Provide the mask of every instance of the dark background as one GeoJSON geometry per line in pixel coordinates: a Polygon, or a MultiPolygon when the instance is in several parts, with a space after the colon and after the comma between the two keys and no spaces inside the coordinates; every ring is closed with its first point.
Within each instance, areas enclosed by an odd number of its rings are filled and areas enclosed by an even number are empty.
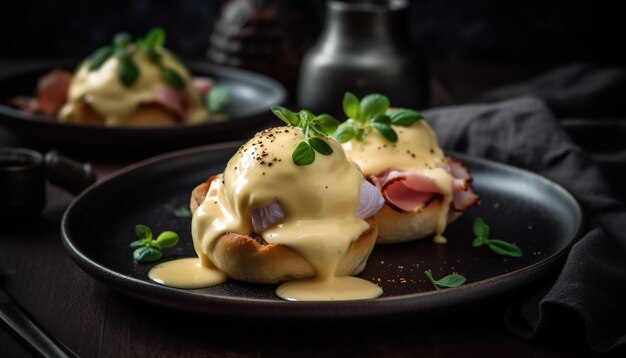
{"type": "MultiPolygon", "coordinates": [[[[556,64],[577,61],[590,61],[615,64],[626,62],[622,52],[624,32],[617,16],[619,12],[600,1],[575,1],[451,0],[411,0],[411,33],[416,44],[424,56],[431,61],[441,63],[531,63],[556,64]]],[[[194,0],[167,0],[159,1],[137,0],[114,1],[72,0],[62,1],[40,0],[4,1],[0,13],[0,59],[84,56],[111,39],[112,35],[121,30],[142,36],[150,27],[162,26],[168,33],[167,46],[185,58],[204,58],[209,44],[209,37],[222,5],[226,1],[194,0]]],[[[323,23],[324,0],[283,0],[291,6],[310,5],[313,10],[307,13],[319,24],[323,23]]]]}

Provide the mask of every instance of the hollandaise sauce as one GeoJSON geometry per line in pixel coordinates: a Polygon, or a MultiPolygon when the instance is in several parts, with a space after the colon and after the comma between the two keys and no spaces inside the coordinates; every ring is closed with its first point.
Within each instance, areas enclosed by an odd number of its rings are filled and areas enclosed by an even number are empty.
{"type": "Polygon", "coordinates": [[[427,176],[432,179],[442,195],[441,209],[438,215],[434,236],[434,241],[438,243],[446,243],[446,238],[442,235],[446,228],[450,206],[453,196],[452,188],[453,178],[441,165],[445,160],[445,156],[439,145],[435,132],[425,121],[419,121],[408,127],[394,127],[398,135],[398,141],[392,144],[370,128],[366,131],[367,137],[362,141],[353,140],[343,144],[346,155],[357,163],[366,176],[378,174],[390,168],[405,171],[415,171],[427,176]]]}
{"type": "Polygon", "coordinates": [[[201,288],[220,284],[226,281],[227,277],[224,273],[212,266],[202,264],[198,258],[183,258],[159,264],[152,268],[149,273],[149,278],[156,282],[160,283],[167,286],[179,288],[190,289],[201,288]]]}

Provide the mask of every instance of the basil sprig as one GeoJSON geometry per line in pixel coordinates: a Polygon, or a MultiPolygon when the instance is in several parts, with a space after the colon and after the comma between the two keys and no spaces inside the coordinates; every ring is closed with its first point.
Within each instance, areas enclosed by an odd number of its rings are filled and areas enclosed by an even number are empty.
{"type": "Polygon", "coordinates": [[[139,68],[133,60],[129,58],[130,59],[120,59],[120,61],[117,70],[117,74],[119,79],[125,87],[130,87],[138,79],[140,72],[139,68]]]}
{"type": "Polygon", "coordinates": [[[110,58],[114,51],[114,47],[110,46],[106,46],[100,48],[90,55],[88,59],[89,63],[88,70],[90,71],[94,71],[98,69],[110,58]]]}
{"type": "Polygon", "coordinates": [[[127,87],[131,86],[136,82],[140,75],[140,70],[133,58],[134,53],[138,49],[144,52],[150,61],[152,63],[159,68],[163,81],[173,87],[180,89],[184,89],[186,84],[184,79],[180,73],[174,69],[163,64],[162,59],[161,50],[165,42],[166,36],[165,31],[161,28],[157,27],[150,30],[145,37],[137,39],[133,47],[132,38],[128,33],[119,33],[114,36],[112,45],[102,47],[89,56],[89,60],[88,70],[93,71],[97,70],[112,57],[116,58],[120,61],[117,73],[118,78],[123,85],[127,87]]]}
{"type": "Polygon", "coordinates": [[[221,108],[225,106],[230,99],[230,91],[227,86],[215,85],[209,91],[206,95],[206,106],[210,112],[218,112],[221,108]]]}
{"type": "Polygon", "coordinates": [[[292,159],[295,164],[301,166],[308,165],[314,162],[315,158],[315,152],[324,155],[329,155],[333,153],[332,147],[324,140],[336,130],[338,123],[334,118],[326,114],[316,116],[306,109],[301,110],[296,113],[289,110],[281,106],[272,106],[271,110],[277,117],[287,124],[301,129],[305,140],[299,142],[292,154],[292,159]]]}
{"type": "Polygon", "coordinates": [[[476,248],[482,246],[487,245],[492,252],[500,255],[514,257],[522,257],[523,255],[522,249],[514,243],[510,243],[505,241],[488,238],[489,234],[489,227],[482,218],[478,217],[473,224],[473,232],[476,237],[472,242],[472,246],[476,248]]]}
{"type": "Polygon", "coordinates": [[[135,249],[133,253],[133,259],[137,262],[141,263],[152,262],[159,260],[163,256],[162,249],[174,247],[178,244],[179,240],[178,234],[172,231],[163,231],[154,241],[152,232],[150,228],[140,224],[135,226],[135,233],[138,239],[130,244],[131,248],[135,249]]]}
{"type": "Polygon", "coordinates": [[[451,288],[460,286],[464,284],[467,279],[463,276],[458,274],[454,274],[448,275],[436,281],[433,276],[432,271],[429,269],[424,271],[424,273],[428,279],[432,284],[436,290],[447,288],[451,288]]]}
{"type": "Polygon", "coordinates": [[[165,31],[161,27],[157,27],[150,30],[145,37],[137,39],[137,47],[142,50],[153,64],[158,67],[161,73],[161,76],[165,83],[173,87],[180,89],[184,89],[186,84],[180,73],[172,68],[164,65],[162,61],[162,57],[160,51],[165,43],[166,37],[165,31]]]}
{"type": "Polygon", "coordinates": [[[362,141],[366,136],[365,132],[366,128],[371,127],[384,137],[388,141],[393,143],[397,141],[397,134],[392,125],[405,127],[409,127],[418,121],[423,119],[423,116],[418,112],[408,109],[403,109],[388,111],[390,105],[389,100],[386,96],[379,94],[368,94],[360,100],[351,92],[346,92],[343,99],[343,110],[349,120],[339,125],[333,136],[337,140],[342,143],[355,139],[362,141]]]}

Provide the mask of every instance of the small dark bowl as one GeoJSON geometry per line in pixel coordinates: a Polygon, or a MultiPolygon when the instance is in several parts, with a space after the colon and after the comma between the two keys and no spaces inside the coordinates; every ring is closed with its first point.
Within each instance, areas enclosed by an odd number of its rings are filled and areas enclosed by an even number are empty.
{"type": "Polygon", "coordinates": [[[95,125],[61,123],[52,118],[28,113],[8,106],[7,102],[10,98],[21,95],[32,95],[40,77],[54,68],[64,68],[71,71],[76,67],[76,62],[47,63],[48,64],[0,77],[0,125],[30,141],[32,145],[44,149],[55,149],[80,157],[88,155],[92,158],[96,157],[105,159],[138,158],[182,148],[211,143],[245,138],[266,125],[273,117],[269,109],[273,105],[282,104],[286,99],[286,91],[282,85],[270,78],[252,72],[200,63],[190,64],[189,68],[194,76],[205,76],[213,78],[217,84],[229,87],[231,99],[223,110],[233,116],[228,119],[189,125],[182,125],[143,127],[107,127],[95,125]]]}

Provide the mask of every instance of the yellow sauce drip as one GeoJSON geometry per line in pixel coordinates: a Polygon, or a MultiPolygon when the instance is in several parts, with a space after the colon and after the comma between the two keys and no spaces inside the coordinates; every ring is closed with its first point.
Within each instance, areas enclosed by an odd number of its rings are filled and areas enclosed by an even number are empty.
{"type": "Polygon", "coordinates": [[[356,217],[354,213],[358,203],[360,186],[363,178],[356,164],[346,159],[343,149],[337,142],[327,140],[334,152],[328,156],[317,154],[313,163],[305,166],[295,166],[291,157],[293,150],[303,138],[299,129],[282,127],[263,132],[241,147],[229,162],[221,178],[212,181],[205,200],[195,212],[192,222],[192,233],[195,248],[199,255],[213,261],[214,255],[213,248],[218,238],[229,232],[247,235],[252,233],[251,210],[277,201],[285,211],[285,219],[260,234],[267,243],[284,245],[297,252],[315,268],[316,276],[311,280],[297,280],[279,287],[279,292],[289,286],[289,292],[285,297],[291,299],[311,299],[310,286],[318,286],[319,290],[315,300],[350,299],[364,299],[379,296],[382,291],[375,284],[359,279],[336,279],[335,274],[340,260],[352,242],[358,238],[369,226],[364,220],[356,217]],[[371,288],[354,290],[355,285],[371,288]]]}
{"type": "MultiPolygon", "coordinates": [[[[60,111],[58,119],[62,122],[73,122],[80,121],[80,118],[74,118],[75,107],[80,100],[85,101],[96,112],[104,118],[104,124],[108,126],[118,126],[126,124],[133,113],[141,103],[149,102],[154,98],[153,93],[158,87],[166,85],[159,67],[150,61],[144,51],[135,50],[132,58],[139,69],[139,75],[136,81],[129,87],[124,86],[117,75],[119,64],[119,58],[112,57],[108,60],[97,70],[89,71],[89,60],[83,61],[75,73],[70,85],[68,101],[60,111]]],[[[185,81],[190,94],[189,113],[187,113],[189,122],[198,122],[204,120],[208,117],[208,113],[203,107],[199,91],[193,86],[191,76],[188,70],[174,58],[170,52],[165,49],[160,50],[162,64],[177,71],[185,81]]]]}
{"type": "Polygon", "coordinates": [[[190,289],[201,288],[215,285],[223,283],[227,278],[225,274],[213,267],[208,267],[202,264],[198,258],[183,258],[159,264],[152,268],[149,273],[149,278],[156,282],[167,286],[179,288],[190,289]]]}
{"type": "Polygon", "coordinates": [[[376,175],[390,168],[406,171],[417,171],[433,179],[435,183],[442,193],[443,198],[434,233],[434,242],[439,243],[447,242],[446,238],[442,235],[446,228],[449,211],[449,206],[452,200],[452,185],[453,177],[443,169],[439,167],[445,160],[445,156],[440,147],[435,133],[426,121],[421,120],[410,127],[392,126],[398,135],[398,140],[394,143],[389,142],[378,133],[370,128],[365,131],[367,135],[365,141],[351,140],[343,145],[347,156],[359,165],[365,176],[376,175]]]}
{"type": "Polygon", "coordinates": [[[293,301],[334,301],[364,299],[372,299],[381,295],[383,291],[380,287],[360,278],[349,276],[333,277],[326,279],[316,278],[291,281],[284,283],[277,288],[276,292],[278,296],[286,300],[293,301]]]}

